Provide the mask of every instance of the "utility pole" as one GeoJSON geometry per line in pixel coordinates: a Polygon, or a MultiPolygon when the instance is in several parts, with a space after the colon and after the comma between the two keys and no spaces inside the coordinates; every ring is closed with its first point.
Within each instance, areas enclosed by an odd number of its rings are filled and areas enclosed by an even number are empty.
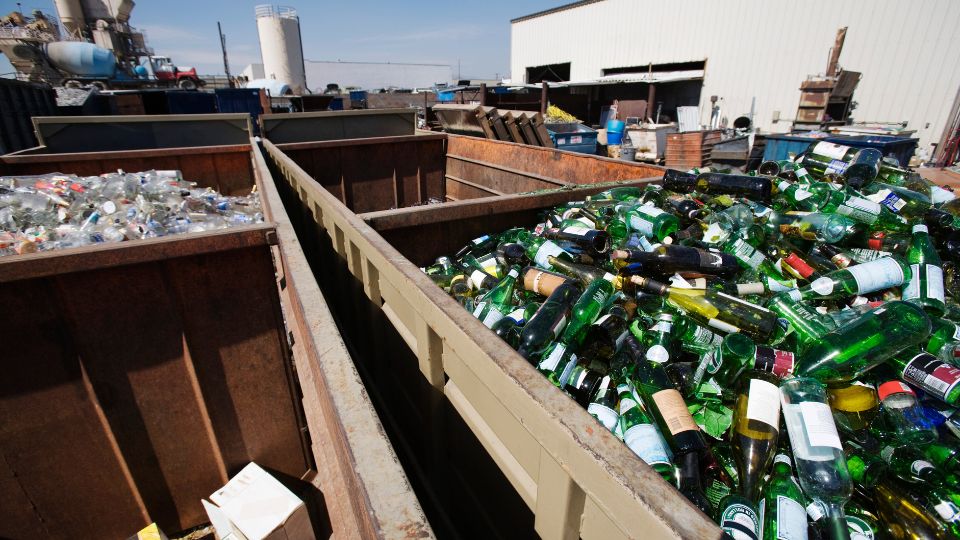
{"type": "Polygon", "coordinates": [[[220,22],[218,20],[218,30],[222,52],[223,57],[224,69],[228,82],[229,88],[234,88],[234,82],[231,76],[228,60],[226,48],[226,44],[225,35],[223,34],[220,22]]]}

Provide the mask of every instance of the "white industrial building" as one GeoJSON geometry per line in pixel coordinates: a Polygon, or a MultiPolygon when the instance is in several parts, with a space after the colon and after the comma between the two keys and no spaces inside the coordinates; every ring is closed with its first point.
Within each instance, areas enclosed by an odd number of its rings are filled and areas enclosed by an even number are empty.
{"type": "MultiPolygon", "coordinates": [[[[451,83],[453,79],[453,70],[451,65],[435,64],[360,62],[320,61],[306,60],[304,63],[307,85],[314,93],[323,92],[328,84],[338,84],[342,90],[349,87],[370,90],[389,88],[428,88],[440,83],[451,83]]],[[[250,64],[240,74],[250,79],[259,79],[265,76],[263,64],[250,64]]]]}
{"type": "Polygon", "coordinates": [[[852,99],[858,104],[852,115],[854,121],[908,122],[908,129],[914,129],[924,151],[940,139],[960,85],[960,0],[747,0],[735,1],[689,0],[651,1],[629,0],[586,0],[511,20],[511,69],[513,82],[537,82],[545,72],[575,81],[595,80],[611,73],[646,72],[652,63],[655,71],[677,73],[694,83],[683,91],[693,92],[688,104],[699,105],[701,124],[709,124],[712,96],[719,96],[723,117],[753,116],[754,125],[767,132],[788,132],[797,112],[801,83],[810,75],[824,73],[838,28],[849,27],[839,60],[840,67],[863,74],[852,99]]]}

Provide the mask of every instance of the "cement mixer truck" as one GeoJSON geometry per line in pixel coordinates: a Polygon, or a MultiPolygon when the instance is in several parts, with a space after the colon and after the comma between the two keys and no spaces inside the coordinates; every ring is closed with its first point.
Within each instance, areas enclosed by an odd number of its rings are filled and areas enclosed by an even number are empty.
{"type": "Polygon", "coordinates": [[[67,87],[96,86],[103,89],[154,86],[178,87],[189,90],[195,89],[202,85],[195,68],[174,65],[168,56],[144,56],[139,58],[139,63],[130,62],[131,65],[120,65],[112,51],[87,42],[71,41],[57,41],[43,44],[39,49],[48,63],[62,74],[62,84],[67,87]]]}
{"type": "MultiPolygon", "coordinates": [[[[96,86],[102,89],[156,86],[195,89],[203,84],[193,67],[174,66],[169,57],[154,54],[146,44],[143,35],[125,22],[133,3],[128,1],[124,17],[109,22],[101,19],[83,28],[86,34],[79,31],[75,18],[61,18],[63,30],[51,18],[36,10],[30,18],[16,11],[0,19],[0,52],[6,55],[17,72],[19,78],[69,87],[96,86]],[[93,43],[85,39],[92,35],[93,43]]],[[[126,4],[120,1],[121,8],[126,4]]]]}

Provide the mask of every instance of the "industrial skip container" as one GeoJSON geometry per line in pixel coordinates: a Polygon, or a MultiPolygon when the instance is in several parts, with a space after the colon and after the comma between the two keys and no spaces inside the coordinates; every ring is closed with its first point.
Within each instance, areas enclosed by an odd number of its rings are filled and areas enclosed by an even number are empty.
{"type": "Polygon", "coordinates": [[[31,116],[48,116],[57,114],[56,96],[54,90],[48,86],[39,84],[0,78],[0,154],[3,154],[31,147],[37,144],[30,120],[31,116]]]}
{"type": "Polygon", "coordinates": [[[400,456],[435,529],[482,537],[601,538],[720,538],[721,530],[572,400],[560,392],[533,367],[440,289],[418,267],[449,253],[481,234],[510,227],[534,225],[538,211],[602,190],[607,186],[570,187],[538,194],[514,195],[355,215],[268,140],[264,142],[281,193],[309,261],[335,309],[337,320],[400,456]],[[492,462],[500,474],[487,470],[492,462]]]}
{"type": "Polygon", "coordinates": [[[417,113],[414,108],[404,109],[381,109],[270,114],[266,114],[261,117],[263,136],[276,144],[295,142],[304,142],[398,136],[411,136],[416,134],[417,113]]]}
{"type": "Polygon", "coordinates": [[[9,316],[1,326],[4,377],[0,378],[0,501],[0,538],[126,538],[153,520],[169,533],[204,524],[208,519],[200,503],[252,460],[271,471],[309,503],[318,535],[384,538],[432,537],[432,532],[381,428],[319,290],[304,261],[257,146],[247,145],[71,154],[8,155],[0,158],[0,175],[63,172],[91,174],[115,170],[181,169],[184,177],[238,196],[258,187],[268,223],[217,231],[0,258],[0,301],[9,316]]]}
{"type": "Polygon", "coordinates": [[[72,153],[117,151],[126,150],[248,144],[251,131],[250,116],[243,114],[159,115],[129,116],[33,117],[33,123],[39,144],[45,148],[41,150],[27,150],[28,153],[72,153]]]}

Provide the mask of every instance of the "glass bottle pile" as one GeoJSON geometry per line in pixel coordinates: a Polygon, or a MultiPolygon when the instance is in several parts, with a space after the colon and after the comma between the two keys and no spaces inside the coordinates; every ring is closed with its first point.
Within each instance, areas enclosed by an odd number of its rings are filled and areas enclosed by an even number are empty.
{"type": "Polygon", "coordinates": [[[0,256],[53,250],[102,243],[108,243],[219,229],[263,222],[258,193],[253,192],[245,196],[225,196],[210,188],[199,188],[196,183],[183,180],[179,171],[151,171],[135,173],[118,172],[88,177],[56,173],[36,176],[18,176],[0,177],[0,256]]]}
{"type": "Polygon", "coordinates": [[[441,287],[579,404],[734,538],[951,538],[960,535],[960,324],[960,285],[955,266],[960,260],[960,198],[872,151],[817,142],[794,161],[764,162],[757,172],[745,175],[667,170],[662,185],[622,186],[549,210],[532,229],[516,228],[483,236],[423,270],[441,287]]]}

